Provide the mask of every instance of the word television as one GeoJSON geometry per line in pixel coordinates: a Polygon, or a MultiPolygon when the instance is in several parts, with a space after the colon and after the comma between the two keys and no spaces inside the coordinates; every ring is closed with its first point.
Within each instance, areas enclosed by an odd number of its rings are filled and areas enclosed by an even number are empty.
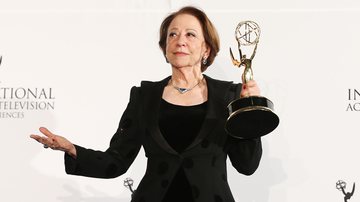
{"type": "Polygon", "coordinates": [[[25,118],[25,111],[33,111],[55,110],[55,98],[54,93],[52,88],[34,88],[16,87],[18,88],[10,87],[0,87],[0,118],[25,118]]]}

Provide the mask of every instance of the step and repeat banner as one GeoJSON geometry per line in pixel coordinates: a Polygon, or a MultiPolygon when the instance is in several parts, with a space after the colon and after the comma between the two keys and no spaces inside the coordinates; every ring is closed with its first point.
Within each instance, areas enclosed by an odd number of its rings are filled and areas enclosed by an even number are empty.
{"type": "Polygon", "coordinates": [[[142,0],[130,1],[37,1],[0,1],[0,146],[2,162],[0,176],[1,191],[0,200],[19,202],[93,202],[97,201],[118,202],[129,202],[132,194],[124,185],[124,180],[129,177],[133,179],[135,190],[145,172],[146,159],[142,150],[126,174],[114,179],[98,179],[66,175],[64,170],[63,153],[44,148],[29,137],[30,134],[40,134],[38,128],[43,126],[77,144],[98,150],[106,149],[129,99],[130,87],[139,85],[142,80],[160,80],[172,73],[157,44],[160,24],[167,14],[185,5],[197,6],[204,10],[217,28],[221,42],[221,49],[213,65],[204,74],[219,79],[240,82],[243,69],[234,67],[229,52],[230,46],[238,58],[235,28],[240,21],[251,20],[259,23],[261,34],[256,54],[252,64],[255,79],[258,83],[263,95],[274,102],[275,111],[280,118],[280,125],[270,134],[263,137],[263,156],[258,170],[251,176],[240,175],[228,162],[228,180],[236,201],[259,202],[302,202],[306,201],[349,202],[360,200],[360,191],[353,188],[360,183],[360,166],[358,160],[360,137],[359,129],[360,113],[360,29],[358,25],[360,17],[360,3],[348,0],[338,2],[321,0],[317,1],[278,1],[274,2],[258,1],[253,2],[239,1],[148,1],[142,0]]]}

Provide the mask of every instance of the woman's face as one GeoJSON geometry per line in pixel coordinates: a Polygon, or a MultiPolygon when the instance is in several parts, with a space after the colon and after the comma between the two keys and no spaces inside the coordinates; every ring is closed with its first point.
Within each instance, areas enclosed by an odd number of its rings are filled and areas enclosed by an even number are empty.
{"type": "Polygon", "coordinates": [[[201,68],[201,64],[203,56],[208,57],[210,51],[208,47],[205,42],[200,22],[194,16],[187,14],[180,14],[173,19],[169,26],[167,33],[166,56],[170,64],[174,67],[179,68],[193,66],[201,68]]]}

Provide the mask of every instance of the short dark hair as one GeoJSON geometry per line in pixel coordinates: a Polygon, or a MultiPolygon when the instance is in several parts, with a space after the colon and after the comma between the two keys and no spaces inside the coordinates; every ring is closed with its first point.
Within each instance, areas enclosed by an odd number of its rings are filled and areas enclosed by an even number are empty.
{"type": "Polygon", "coordinates": [[[165,18],[162,23],[160,27],[160,34],[159,45],[162,50],[164,55],[166,55],[166,42],[168,33],[167,32],[170,25],[173,19],[177,16],[181,14],[188,14],[193,16],[197,18],[201,25],[204,36],[205,42],[210,48],[210,53],[206,64],[201,63],[201,71],[204,72],[213,62],[220,48],[220,43],[218,34],[216,29],[205,13],[201,10],[195,7],[190,6],[186,6],[177,11],[172,13],[165,18]]]}

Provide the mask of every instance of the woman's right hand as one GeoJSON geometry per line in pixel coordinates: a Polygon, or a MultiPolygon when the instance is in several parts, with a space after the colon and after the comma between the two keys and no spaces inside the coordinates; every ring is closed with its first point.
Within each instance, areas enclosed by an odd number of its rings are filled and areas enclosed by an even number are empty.
{"type": "Polygon", "coordinates": [[[54,150],[58,150],[66,152],[68,154],[74,158],[76,158],[76,149],[74,145],[68,140],[65,138],[61,136],[56,135],[51,132],[46,128],[44,127],[40,127],[39,130],[44,136],[37,135],[33,134],[29,136],[34,139],[40,143],[44,145],[44,148],[48,148],[49,147],[54,150]]]}

